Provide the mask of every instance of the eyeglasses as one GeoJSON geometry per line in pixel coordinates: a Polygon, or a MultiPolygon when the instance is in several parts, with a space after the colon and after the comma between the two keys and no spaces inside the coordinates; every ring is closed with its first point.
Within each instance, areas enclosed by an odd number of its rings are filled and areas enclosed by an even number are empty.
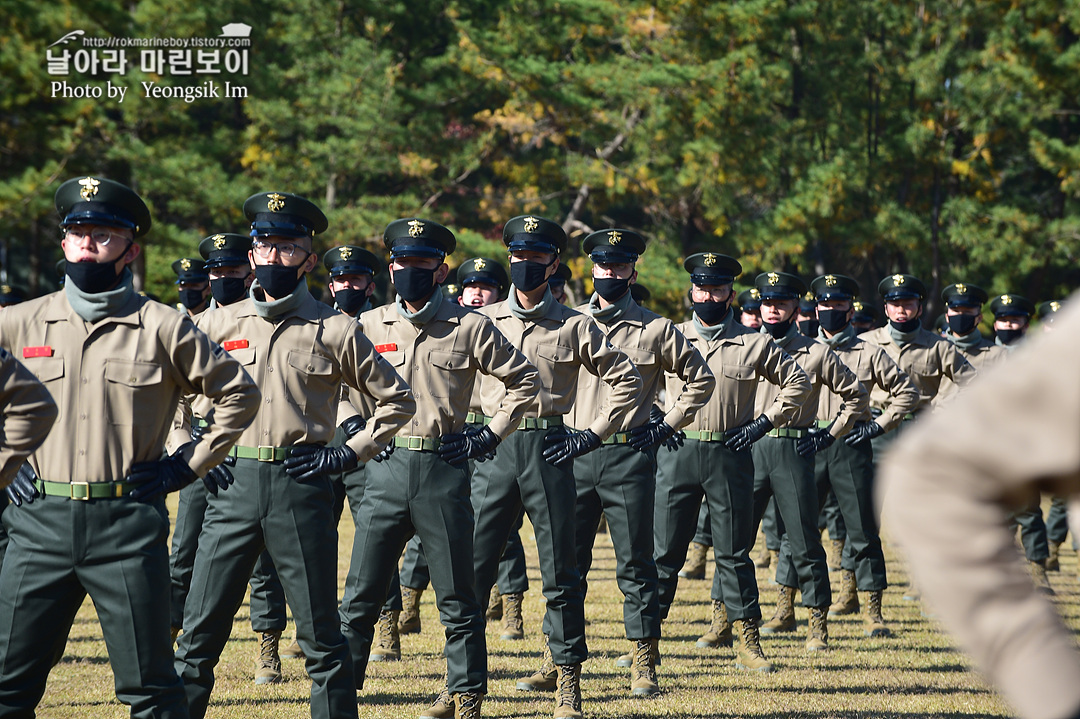
{"type": "Polygon", "coordinates": [[[115,233],[107,228],[97,227],[93,227],[89,225],[74,225],[63,228],[67,237],[77,240],[81,240],[88,237],[97,245],[101,247],[108,247],[110,242],[114,239],[121,240],[129,240],[126,236],[115,233]]]}
{"type": "Polygon", "coordinates": [[[298,251],[306,254],[312,254],[297,243],[289,242],[272,243],[259,239],[255,239],[252,243],[252,248],[255,254],[264,259],[269,258],[273,250],[277,251],[279,257],[286,260],[292,259],[298,251]]]}

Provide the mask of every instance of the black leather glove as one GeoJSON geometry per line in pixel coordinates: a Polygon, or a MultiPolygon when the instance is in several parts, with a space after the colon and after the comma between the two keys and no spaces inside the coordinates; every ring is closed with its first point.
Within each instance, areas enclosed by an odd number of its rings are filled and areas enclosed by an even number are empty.
{"type": "Polygon", "coordinates": [[[204,435],[209,427],[208,425],[201,422],[196,422],[194,418],[193,419],[190,428],[190,435],[193,440],[197,441],[204,435]]]}
{"type": "Polygon", "coordinates": [[[440,458],[453,465],[460,465],[471,459],[482,461],[494,457],[494,451],[501,439],[487,426],[480,428],[468,428],[462,433],[454,433],[446,434],[441,437],[438,453],[440,458]]]}
{"type": "Polygon", "coordinates": [[[670,437],[664,440],[662,444],[667,451],[670,452],[676,451],[683,446],[686,436],[682,430],[676,432],[670,437]]]}
{"type": "Polygon", "coordinates": [[[327,447],[311,444],[302,444],[294,447],[283,463],[286,474],[292,478],[301,481],[308,480],[331,474],[336,474],[351,470],[357,467],[359,463],[358,457],[350,447],[344,445],[340,447],[327,447]]]}
{"type": "Polygon", "coordinates": [[[662,421],[665,417],[664,413],[660,407],[655,404],[651,406],[649,417],[649,421],[652,422],[662,421]]]}
{"type": "Polygon", "coordinates": [[[805,436],[796,440],[796,449],[799,454],[804,457],[811,457],[817,452],[830,446],[835,442],[835,437],[825,428],[811,431],[805,436]]]}
{"type": "Polygon", "coordinates": [[[5,492],[10,502],[17,507],[25,503],[32,503],[39,493],[35,483],[36,475],[28,463],[24,463],[17,472],[11,483],[5,488],[5,492]]]}
{"type": "Polygon", "coordinates": [[[132,466],[126,480],[139,485],[130,494],[131,499],[138,501],[148,500],[160,495],[179,490],[199,478],[180,456],[179,451],[174,455],[161,460],[137,463],[132,466]]]}
{"type": "Polygon", "coordinates": [[[564,430],[560,433],[550,433],[544,440],[543,459],[554,466],[561,466],[572,459],[585,454],[599,447],[602,443],[600,437],[590,430],[586,429],[581,431],[564,430]]]}
{"type": "Polygon", "coordinates": [[[733,451],[742,451],[763,437],[773,428],[773,424],[766,416],[762,415],[743,426],[733,430],[724,445],[733,451]]]}
{"type": "Polygon", "coordinates": [[[219,489],[223,491],[228,489],[234,483],[234,478],[231,472],[223,465],[219,465],[210,469],[206,476],[202,478],[203,483],[210,494],[216,496],[219,489]]]}
{"type": "Polygon", "coordinates": [[[660,420],[652,420],[640,426],[629,430],[629,445],[639,451],[645,451],[658,445],[675,435],[676,431],[661,418],[660,420]]]}
{"type": "Polygon", "coordinates": [[[393,454],[395,449],[395,445],[391,442],[381,451],[373,457],[373,460],[377,462],[382,462],[386,460],[393,454]]]}
{"type": "Polygon", "coordinates": [[[881,425],[873,421],[856,423],[852,430],[845,436],[844,441],[851,447],[860,446],[876,437],[884,434],[885,430],[881,425]]]}
{"type": "Polygon", "coordinates": [[[341,422],[340,426],[347,436],[347,438],[352,438],[366,427],[366,421],[359,415],[354,415],[341,422]]]}

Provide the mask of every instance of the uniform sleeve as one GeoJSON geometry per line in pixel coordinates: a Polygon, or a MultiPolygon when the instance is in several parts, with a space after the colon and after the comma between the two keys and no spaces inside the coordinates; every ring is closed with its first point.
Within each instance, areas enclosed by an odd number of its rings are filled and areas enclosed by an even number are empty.
{"type": "Polygon", "coordinates": [[[767,380],[780,388],[779,393],[770,406],[764,408],[763,413],[775,427],[783,425],[794,416],[798,408],[806,399],[812,390],[812,386],[808,377],[791,356],[770,341],[760,343],[762,353],[756,364],[757,371],[767,380]]]}
{"type": "Polygon", "coordinates": [[[588,428],[602,439],[608,438],[624,420],[627,414],[633,410],[643,385],[641,376],[627,355],[613,346],[591,319],[580,322],[578,333],[578,344],[579,362],[586,370],[606,383],[611,389],[604,404],[597,409],[597,417],[588,428]]]}
{"type": "Polygon", "coordinates": [[[59,413],[56,404],[44,385],[12,355],[5,350],[0,349],[0,450],[0,488],[7,486],[28,456],[43,443],[59,413]]]}
{"type": "Polygon", "coordinates": [[[908,375],[880,348],[874,347],[871,367],[874,382],[889,395],[889,401],[881,415],[874,420],[887,432],[897,427],[906,415],[914,411],[920,401],[920,394],[908,375]]]}
{"type": "Polygon", "coordinates": [[[975,378],[977,371],[967,360],[962,353],[950,342],[940,343],[946,345],[942,360],[943,373],[960,388],[966,386],[975,378]]]}
{"type": "Polygon", "coordinates": [[[240,436],[256,416],[261,398],[261,393],[241,364],[194,325],[186,315],[181,315],[172,340],[172,354],[174,366],[181,372],[187,383],[183,388],[186,394],[204,394],[214,405],[204,418],[208,424],[206,431],[198,441],[185,448],[182,457],[199,477],[203,477],[213,467],[221,463],[240,436]]]}
{"type": "Polygon", "coordinates": [[[539,374],[535,366],[507,340],[491,321],[485,318],[481,323],[477,341],[476,358],[480,372],[500,380],[506,388],[506,392],[492,417],[489,428],[503,440],[514,431],[530,405],[541,389],[539,374]]]}
{"type": "Polygon", "coordinates": [[[1064,626],[1050,602],[1036,591],[1009,529],[1009,512],[1038,497],[1039,489],[1074,497],[1080,493],[1080,377],[1075,359],[1080,353],[1080,302],[1067,317],[1055,320],[1055,331],[1035,338],[945,407],[915,424],[884,458],[879,498],[890,532],[906,550],[911,570],[928,603],[1024,718],[1049,719],[1075,715],[1080,707],[1080,660],[1072,633],[1064,626]]]}
{"type": "Polygon", "coordinates": [[[175,453],[177,449],[191,441],[192,411],[190,399],[186,394],[178,402],[170,430],[165,443],[166,453],[171,454],[175,453]]]}
{"type": "Polygon", "coordinates": [[[358,325],[353,325],[350,331],[344,334],[339,354],[343,381],[349,386],[372,398],[375,403],[373,414],[366,419],[366,428],[345,442],[362,462],[366,462],[380,452],[415,413],[416,405],[410,388],[387,361],[375,350],[358,325]]]}
{"type": "MultiPolygon", "coordinates": [[[[667,398],[670,407],[666,413],[664,420],[667,425],[678,430],[690,424],[694,416],[708,401],[711,397],[716,385],[715,377],[700,353],[673,324],[668,324],[663,344],[660,350],[665,374],[670,373],[682,380],[682,389],[676,398],[669,394],[667,398]]],[[[671,388],[673,383],[668,382],[666,387],[671,388]]]]}
{"type": "Polygon", "coordinates": [[[822,368],[822,381],[831,391],[843,400],[842,407],[829,428],[829,433],[838,438],[848,433],[857,418],[867,413],[869,408],[869,394],[856,375],[842,362],[837,354],[827,348],[823,355],[822,368]]]}

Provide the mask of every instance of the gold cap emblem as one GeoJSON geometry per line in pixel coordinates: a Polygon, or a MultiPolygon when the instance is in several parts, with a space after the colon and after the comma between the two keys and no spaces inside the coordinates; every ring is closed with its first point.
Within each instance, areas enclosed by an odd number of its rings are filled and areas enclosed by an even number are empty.
{"type": "Polygon", "coordinates": [[[13,290],[11,286],[6,284],[1,286],[0,287],[0,291],[4,294],[10,294],[14,291],[13,290]]]}
{"type": "Polygon", "coordinates": [[[182,270],[186,271],[191,269],[192,264],[189,258],[183,258],[180,262],[180,266],[182,270]]]}
{"type": "Polygon", "coordinates": [[[709,267],[715,266],[717,262],[717,256],[712,253],[706,253],[704,257],[704,264],[709,267]]]}
{"type": "Polygon", "coordinates": [[[213,243],[214,248],[218,250],[223,249],[226,243],[226,239],[225,236],[221,234],[217,234],[212,237],[213,243]]]}
{"type": "Polygon", "coordinates": [[[967,288],[965,284],[961,283],[955,283],[955,289],[956,293],[962,295],[967,294],[967,288]]]}
{"type": "Polygon", "coordinates": [[[348,260],[351,256],[353,252],[351,247],[345,246],[340,248],[339,253],[339,258],[342,260],[348,260]]]}
{"type": "Polygon", "coordinates": [[[1001,303],[1007,305],[1012,303],[1013,301],[1011,297],[1007,294],[1001,296],[1001,303]]]}
{"type": "Polygon", "coordinates": [[[479,258],[474,261],[473,265],[475,270],[479,271],[484,269],[487,265],[486,260],[479,258]]]}
{"type": "Polygon", "coordinates": [[[767,280],[770,285],[775,285],[780,282],[780,278],[778,274],[774,272],[767,274],[767,280]]]}
{"type": "Polygon", "coordinates": [[[750,297],[755,300],[760,300],[761,296],[760,291],[756,288],[751,288],[750,291],[750,297]]]}
{"type": "Polygon", "coordinates": [[[270,212],[278,212],[284,208],[285,204],[285,197],[277,193],[272,193],[268,195],[268,200],[267,207],[270,212]]]}
{"type": "Polygon", "coordinates": [[[609,244],[614,245],[618,244],[621,240],[622,234],[619,232],[614,230],[609,232],[608,236],[608,240],[609,244]]]}
{"type": "Polygon", "coordinates": [[[1056,301],[1052,301],[1049,306],[1052,311],[1055,312],[1059,311],[1061,306],[1060,302],[1056,301]]]}
{"type": "Polygon", "coordinates": [[[408,224],[410,237],[416,238],[421,236],[425,230],[422,221],[413,219],[408,224]]]}
{"type": "Polygon", "coordinates": [[[525,232],[533,232],[537,230],[539,226],[539,223],[537,219],[531,216],[529,216],[524,219],[524,226],[523,228],[525,232]]]}
{"type": "Polygon", "coordinates": [[[826,275],[824,282],[827,287],[835,287],[837,284],[837,278],[833,275],[826,275]]]}
{"type": "Polygon", "coordinates": [[[82,187],[80,194],[83,199],[88,201],[89,199],[97,194],[100,181],[91,177],[87,177],[79,180],[79,183],[82,187]]]}
{"type": "Polygon", "coordinates": [[[804,294],[803,299],[807,301],[812,302],[816,299],[815,298],[812,292],[808,291],[804,294]]]}
{"type": "Polygon", "coordinates": [[[901,274],[894,274],[891,279],[892,279],[894,286],[899,286],[905,284],[905,277],[901,274]]]}
{"type": "Polygon", "coordinates": [[[864,307],[863,303],[860,301],[856,301],[853,303],[853,307],[855,311],[861,311],[865,308],[864,307]]]}

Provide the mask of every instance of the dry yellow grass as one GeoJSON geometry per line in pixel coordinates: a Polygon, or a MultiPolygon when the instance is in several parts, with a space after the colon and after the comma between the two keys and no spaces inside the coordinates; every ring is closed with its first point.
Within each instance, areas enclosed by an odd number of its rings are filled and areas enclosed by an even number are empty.
{"type": "MultiPolygon", "coordinates": [[[[747,674],[734,668],[732,649],[698,650],[693,641],[707,628],[709,581],[683,581],[660,647],[664,658],[660,673],[663,696],[646,700],[630,698],[628,670],[615,668],[614,659],[629,648],[622,631],[622,598],[614,582],[614,556],[606,535],[598,535],[587,606],[590,658],[583,670],[584,707],[587,717],[802,717],[828,719],[835,717],[1008,717],[1005,704],[954,650],[933,621],[921,616],[919,603],[901,600],[907,579],[895,557],[889,553],[892,587],[885,593],[885,615],[895,634],[888,639],[863,638],[858,617],[830,621],[830,650],[810,655],[804,651],[806,612],[798,608],[799,628],[795,634],[763,638],[763,648],[779,669],[772,675],[747,674]]],[[[422,601],[423,634],[403,637],[403,661],[370,665],[368,684],[359,701],[360,717],[410,717],[424,710],[437,691],[443,675],[442,632],[430,590],[422,601]]],[[[257,644],[249,626],[246,602],[235,620],[233,636],[217,669],[218,680],[210,707],[211,717],[306,717],[309,686],[300,661],[285,660],[283,685],[257,687],[251,680],[257,644]]],[[[92,604],[88,600],[77,616],[62,662],[53,670],[39,716],[86,719],[126,716],[125,708],[115,700],[109,663],[92,604]]],[[[494,717],[550,717],[552,698],[515,691],[514,682],[537,667],[540,655],[539,628],[543,607],[534,544],[527,524],[523,533],[533,589],[525,596],[527,640],[519,642],[500,641],[495,625],[489,629],[490,687],[483,714],[494,717]]],[[[1070,626],[1080,626],[1076,554],[1063,551],[1062,572],[1051,575],[1060,608],[1070,626]]],[[[352,532],[347,512],[340,529],[339,582],[344,583],[352,532]]],[[[759,573],[764,614],[771,615],[775,595],[764,572],[759,573]]]]}

